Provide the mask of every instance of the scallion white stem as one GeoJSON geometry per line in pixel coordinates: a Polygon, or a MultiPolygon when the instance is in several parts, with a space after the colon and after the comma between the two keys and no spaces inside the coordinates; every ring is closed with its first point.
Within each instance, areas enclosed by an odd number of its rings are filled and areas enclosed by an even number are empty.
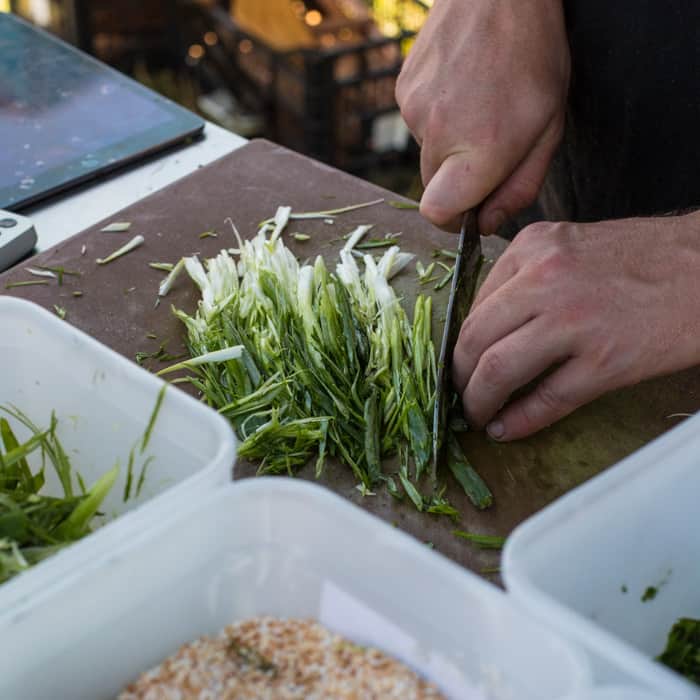
{"type": "Polygon", "coordinates": [[[230,347],[210,352],[178,363],[170,366],[159,371],[157,375],[163,375],[178,370],[208,364],[219,363],[241,358],[244,351],[244,345],[237,345],[230,347]]]}
{"type": "Polygon", "coordinates": [[[355,246],[359,243],[366,234],[372,227],[372,225],[358,225],[351,233],[342,250],[347,252],[352,251],[355,246]]]}
{"type": "Polygon", "coordinates": [[[109,263],[118,258],[126,254],[144,243],[145,238],[141,235],[137,235],[123,246],[105,258],[99,258],[96,260],[97,264],[102,265],[109,263]]]}
{"type": "Polygon", "coordinates": [[[159,288],[158,295],[162,297],[166,296],[170,290],[184,268],[185,263],[182,257],[172,268],[166,278],[160,283],[159,288]]]}

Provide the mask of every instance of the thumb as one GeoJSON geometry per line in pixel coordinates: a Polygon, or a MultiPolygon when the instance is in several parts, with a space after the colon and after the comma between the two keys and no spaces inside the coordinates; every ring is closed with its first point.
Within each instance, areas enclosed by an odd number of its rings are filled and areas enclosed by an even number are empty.
{"type": "Polygon", "coordinates": [[[443,161],[434,176],[430,179],[420,203],[420,213],[437,226],[450,230],[457,229],[460,216],[466,211],[479,205],[499,183],[499,174],[491,168],[481,166],[478,159],[463,152],[459,152],[449,156],[443,161]]]}

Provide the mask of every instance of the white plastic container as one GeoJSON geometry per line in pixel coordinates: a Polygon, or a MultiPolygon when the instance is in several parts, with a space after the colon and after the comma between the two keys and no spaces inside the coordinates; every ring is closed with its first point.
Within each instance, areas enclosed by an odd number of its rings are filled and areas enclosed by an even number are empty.
{"type": "Polygon", "coordinates": [[[658,694],[638,687],[615,685],[617,686],[607,686],[583,691],[574,695],[570,700],[663,700],[658,694]]]}
{"type": "Polygon", "coordinates": [[[590,650],[597,679],[614,682],[632,679],[655,691],[663,700],[700,698],[700,689],[653,659],[664,650],[670,628],[680,616],[700,618],[700,416],[693,417],[598,477],[581,486],[519,526],[508,539],[501,564],[507,589],[527,610],[590,650]],[[648,587],[658,589],[655,598],[641,602],[648,587]]]}
{"type": "Polygon", "coordinates": [[[311,617],[358,643],[374,645],[399,658],[439,684],[455,700],[548,700],[563,698],[587,687],[589,673],[583,655],[555,634],[520,613],[504,593],[397,530],[323,488],[303,481],[263,476],[226,485],[217,492],[187,499],[176,510],[163,508],[157,524],[127,542],[115,542],[111,554],[94,561],[71,578],[55,583],[13,615],[0,615],[0,697],[33,700],[64,698],[73,700],[113,698],[123,686],[185,643],[203,634],[214,634],[233,621],[264,614],[285,617],[311,617]]]}
{"type": "MultiPolygon", "coordinates": [[[[0,295],[0,405],[12,404],[25,413],[38,427],[48,428],[53,410],[59,420],[57,433],[74,467],[88,487],[119,461],[121,473],[101,508],[107,523],[90,535],[0,586],[0,611],[6,614],[39,589],[45,589],[120,542],[128,540],[163,513],[177,507],[181,499],[229,481],[235,456],[235,439],[228,423],[215,412],[176,388],[168,386],[145,453],[135,450],[131,499],[123,500],[130,450],[143,436],[164,382],[35,304],[0,295]],[[140,495],[134,496],[143,465],[148,457],[154,458],[148,464],[140,495]]],[[[64,494],[52,466],[47,463],[45,493],[58,496],[64,494]]],[[[2,412],[22,441],[30,436],[29,430],[2,412]]],[[[29,463],[37,469],[42,462],[38,452],[29,457],[29,463]]]]}

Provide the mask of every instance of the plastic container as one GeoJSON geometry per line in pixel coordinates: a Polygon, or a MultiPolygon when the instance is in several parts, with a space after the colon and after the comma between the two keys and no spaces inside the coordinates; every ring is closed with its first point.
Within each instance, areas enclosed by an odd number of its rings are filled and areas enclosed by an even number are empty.
{"type": "MultiPolygon", "coordinates": [[[[35,304],[18,299],[0,296],[0,405],[14,404],[40,427],[49,427],[52,410],[58,419],[57,433],[76,471],[80,473],[88,487],[119,461],[120,474],[102,507],[106,523],[90,535],[0,586],[0,611],[5,614],[36,591],[55,584],[86,561],[96,557],[147,527],[149,522],[175,507],[183,497],[202,492],[229,480],[235,456],[235,439],[228,423],[215,412],[172,386],[166,392],[145,453],[135,450],[131,499],[123,500],[130,450],[143,436],[164,382],[35,304]],[[148,464],[140,495],[134,496],[143,465],[148,457],[154,458],[148,464]]],[[[47,463],[45,493],[58,496],[64,494],[51,465],[47,463]]],[[[20,441],[28,438],[30,433],[14,419],[8,418],[20,441]]],[[[29,456],[29,464],[37,468],[42,464],[39,452],[29,456]]]]}
{"type": "Polygon", "coordinates": [[[658,694],[636,687],[615,685],[617,686],[607,686],[583,691],[574,695],[570,700],[663,700],[658,694]]]}
{"type": "Polygon", "coordinates": [[[700,617],[700,421],[697,415],[559,500],[518,527],[507,541],[502,561],[503,573],[507,589],[529,612],[552,625],[570,639],[579,641],[592,653],[595,676],[606,683],[632,679],[657,692],[660,698],[700,698],[700,689],[653,659],[665,648],[668,632],[679,617],[700,617]]]}
{"type": "Polygon", "coordinates": [[[399,658],[439,684],[455,700],[548,700],[568,696],[587,687],[589,673],[583,655],[555,634],[523,615],[503,592],[350,503],[311,483],[275,477],[261,477],[226,485],[217,492],[191,498],[176,509],[163,508],[157,524],[127,542],[115,542],[112,551],[67,579],[55,583],[13,615],[0,615],[0,697],[37,700],[54,696],[73,700],[113,698],[124,685],[184,644],[202,634],[215,634],[230,622],[264,614],[285,617],[311,617],[358,643],[374,645],[399,658]]]}

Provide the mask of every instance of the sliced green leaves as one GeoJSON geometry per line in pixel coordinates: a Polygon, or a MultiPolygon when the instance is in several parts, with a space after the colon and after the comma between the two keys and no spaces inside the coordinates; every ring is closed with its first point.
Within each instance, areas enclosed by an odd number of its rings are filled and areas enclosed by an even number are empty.
{"type": "Polygon", "coordinates": [[[49,428],[41,431],[21,410],[11,406],[1,406],[0,410],[28,431],[29,437],[21,443],[6,417],[0,419],[0,584],[90,532],[90,523],[113,485],[118,473],[117,466],[107,472],[88,490],[78,476],[82,494],[78,496],[73,493],[72,480],[74,475],[67,455],[56,434],[58,420],[52,414],[49,428]],[[41,493],[45,479],[45,461],[50,462],[58,477],[63,491],[63,497],[48,496],[41,493]],[[38,452],[41,457],[41,466],[33,471],[27,458],[38,452]]]}
{"type": "MultiPolygon", "coordinates": [[[[382,202],[378,201],[322,212],[296,213],[289,207],[279,207],[274,217],[265,221],[252,239],[238,241],[238,248],[202,262],[195,257],[184,259],[184,268],[200,290],[202,296],[194,316],[175,310],[185,327],[190,358],[160,372],[185,371],[204,399],[230,420],[241,441],[239,455],[259,461],[261,473],[291,473],[315,457],[317,475],[322,473],[327,456],[337,457],[351,469],[365,494],[387,481],[382,466],[384,459],[406,448],[406,484],[420,481],[430,461],[431,441],[428,427],[435,393],[435,362],[431,334],[432,303],[420,296],[415,320],[411,323],[389,280],[414,258],[393,245],[399,233],[381,239],[381,246],[390,245],[379,261],[365,255],[359,265],[351,252],[371,227],[368,223],[355,227],[349,234],[334,271],[329,269],[322,257],[301,265],[283,242],[285,227],[296,218],[325,218],[382,202]]],[[[423,497],[415,486],[412,500],[423,508],[423,497]]]]}

